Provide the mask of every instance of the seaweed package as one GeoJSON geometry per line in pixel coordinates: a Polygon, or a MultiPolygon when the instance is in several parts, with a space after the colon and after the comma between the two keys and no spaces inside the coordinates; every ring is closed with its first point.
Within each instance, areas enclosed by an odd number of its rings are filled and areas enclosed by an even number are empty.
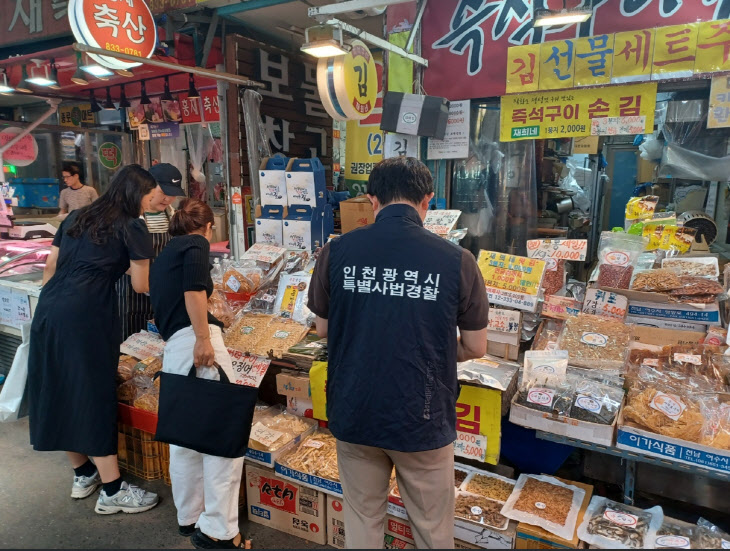
{"type": "Polygon", "coordinates": [[[635,264],[649,242],[647,237],[610,232],[602,232],[599,247],[599,268],[597,283],[599,287],[628,289],[631,282],[635,264]]]}
{"type": "Polygon", "coordinates": [[[520,405],[536,410],[559,415],[568,415],[573,397],[573,388],[567,378],[568,353],[559,349],[558,351],[526,351],[525,356],[525,364],[522,382],[517,401],[520,405]]]}
{"type": "Polygon", "coordinates": [[[569,540],[573,538],[580,508],[585,496],[585,490],[562,482],[554,477],[522,474],[519,478],[512,493],[501,510],[502,515],[515,520],[540,527],[561,538],[569,540]]]}
{"type": "Polygon", "coordinates": [[[650,548],[664,520],[662,508],[657,506],[647,510],[640,509],[615,502],[603,497],[594,496],[577,531],[579,538],[588,544],[607,549],[633,549],[650,548]]]}
{"type": "Polygon", "coordinates": [[[570,413],[571,418],[577,419],[593,423],[609,425],[613,424],[620,407],[624,394],[623,388],[584,378],[577,381],[575,385],[575,394],[570,413]]]}

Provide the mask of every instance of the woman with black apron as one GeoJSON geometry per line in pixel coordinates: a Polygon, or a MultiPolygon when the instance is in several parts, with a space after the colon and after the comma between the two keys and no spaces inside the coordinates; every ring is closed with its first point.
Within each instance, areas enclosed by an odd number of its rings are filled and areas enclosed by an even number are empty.
{"type": "MultiPolygon", "coordinates": [[[[152,166],[148,171],[154,177],[158,185],[148,212],[143,213],[143,218],[151,235],[154,253],[153,261],[170,241],[169,224],[174,211],[170,205],[177,197],[186,195],[181,186],[182,176],[179,170],[169,163],[163,163],[152,166]]],[[[148,295],[136,293],[132,287],[130,277],[126,275],[117,283],[117,291],[119,299],[119,311],[122,324],[122,334],[124,341],[131,335],[146,329],[148,321],[153,319],[154,315],[148,295]]]]}

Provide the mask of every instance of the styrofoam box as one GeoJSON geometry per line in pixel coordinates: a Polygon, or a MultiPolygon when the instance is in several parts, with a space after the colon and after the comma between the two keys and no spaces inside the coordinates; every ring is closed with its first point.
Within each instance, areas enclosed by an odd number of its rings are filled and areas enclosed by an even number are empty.
{"type": "Polygon", "coordinates": [[[671,257],[662,259],[662,268],[670,267],[673,262],[680,261],[708,265],[712,267],[713,271],[712,275],[705,276],[703,277],[718,278],[720,274],[718,258],[706,256],[704,257],[683,257],[671,257]]]}
{"type": "Polygon", "coordinates": [[[623,424],[623,419],[621,415],[618,422],[617,435],[617,448],[645,454],[689,465],[702,467],[711,470],[730,474],[730,451],[704,446],[696,443],[661,435],[623,424]]]}
{"type": "Polygon", "coordinates": [[[677,320],[662,319],[645,317],[631,316],[627,316],[626,321],[628,323],[632,323],[641,326],[662,329],[680,330],[684,331],[701,332],[706,333],[708,325],[688,322],[677,320]]]}
{"type": "Polygon", "coordinates": [[[276,473],[283,478],[287,479],[306,487],[318,490],[337,497],[343,497],[342,486],[340,482],[330,480],[296,470],[276,462],[275,467],[276,473]]]}
{"type": "Polygon", "coordinates": [[[518,425],[559,435],[573,438],[597,444],[609,446],[613,445],[613,440],[616,424],[616,419],[612,425],[598,424],[562,416],[556,416],[520,405],[516,403],[518,395],[514,396],[510,410],[510,422],[518,425]]]}

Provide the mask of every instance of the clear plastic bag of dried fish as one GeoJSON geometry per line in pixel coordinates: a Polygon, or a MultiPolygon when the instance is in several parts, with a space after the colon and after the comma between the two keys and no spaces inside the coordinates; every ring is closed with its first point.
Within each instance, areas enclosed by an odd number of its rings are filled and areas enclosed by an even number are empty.
{"type": "Polygon", "coordinates": [[[654,549],[699,549],[698,530],[696,526],[672,519],[665,518],[664,522],[658,531],[654,543],[654,549]]]}
{"type": "Polygon", "coordinates": [[[697,523],[698,549],[726,549],[730,548],[730,534],[725,533],[709,521],[703,518],[700,518],[697,523]]]}
{"type": "Polygon", "coordinates": [[[650,548],[653,543],[657,533],[664,521],[664,515],[661,507],[657,506],[647,510],[640,509],[615,502],[603,497],[594,496],[577,531],[579,538],[588,544],[607,549],[633,549],[650,548]]]}

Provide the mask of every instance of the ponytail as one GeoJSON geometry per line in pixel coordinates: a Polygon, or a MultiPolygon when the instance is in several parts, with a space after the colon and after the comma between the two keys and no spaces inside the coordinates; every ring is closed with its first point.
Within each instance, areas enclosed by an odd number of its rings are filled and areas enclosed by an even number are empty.
{"type": "Polygon", "coordinates": [[[171,235],[176,236],[187,235],[205,229],[206,225],[214,223],[214,217],[212,209],[204,202],[194,199],[186,198],[181,203],[178,210],[174,214],[170,222],[169,229],[171,235]]]}

